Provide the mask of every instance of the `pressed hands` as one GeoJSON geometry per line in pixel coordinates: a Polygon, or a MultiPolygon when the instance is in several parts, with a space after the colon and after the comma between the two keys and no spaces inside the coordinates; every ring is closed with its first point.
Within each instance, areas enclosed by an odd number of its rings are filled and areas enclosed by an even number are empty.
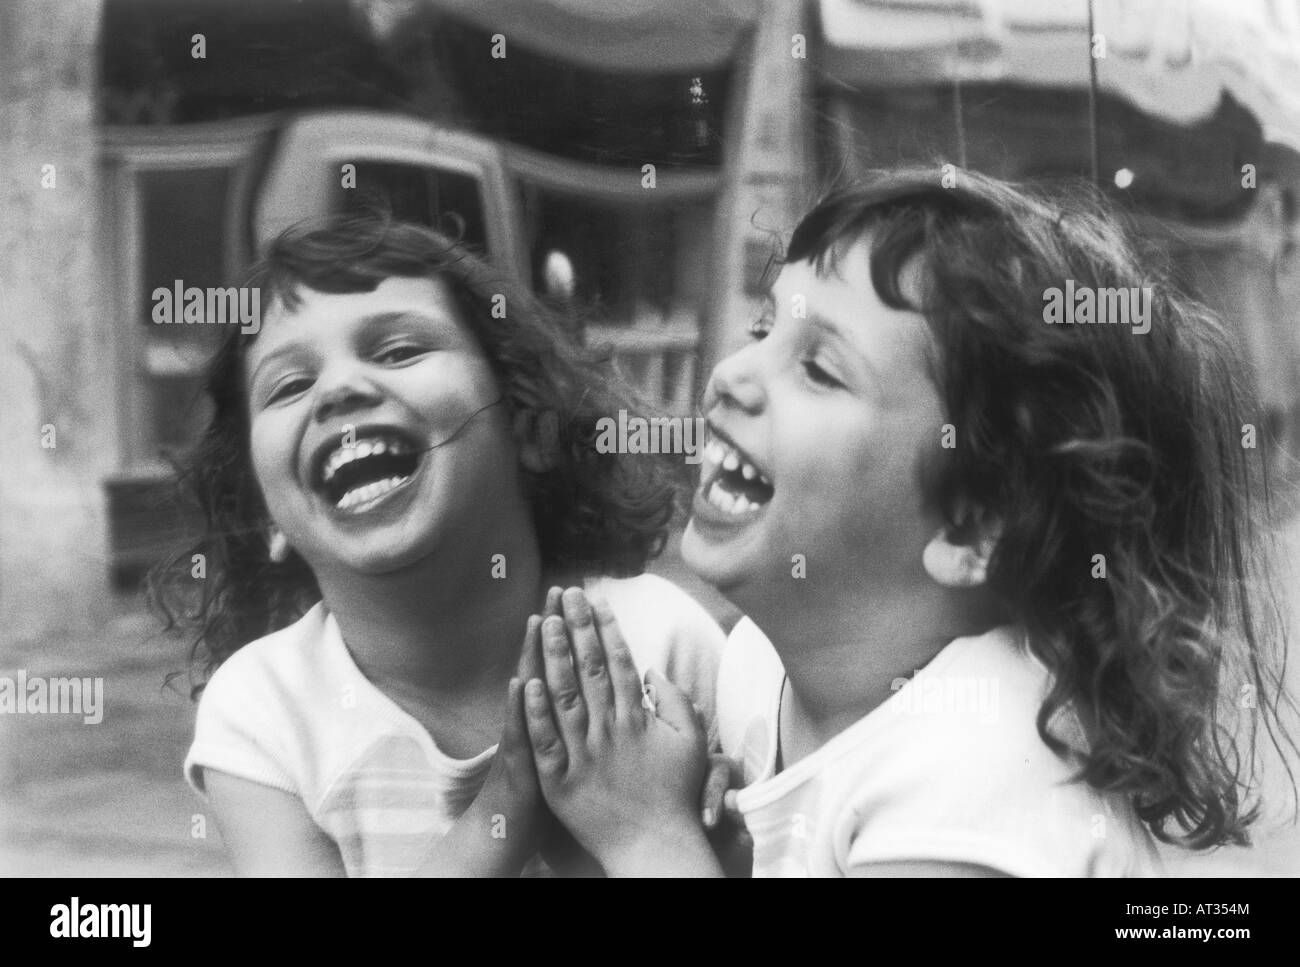
{"type": "Polygon", "coordinates": [[[722,874],[700,819],[699,804],[709,766],[706,736],[697,714],[685,696],[663,676],[650,671],[646,691],[611,611],[605,601],[590,602],[580,589],[569,589],[563,596],[563,618],[547,616],[540,627],[545,680],[535,676],[526,682],[525,713],[541,794],[554,814],[609,875],[673,875],[718,876],[722,874]]]}
{"type": "Polygon", "coordinates": [[[564,837],[554,826],[556,817],[608,875],[721,876],[722,871],[705,834],[726,825],[722,804],[734,774],[729,759],[708,755],[704,728],[689,700],[665,677],[650,671],[645,691],[613,615],[605,601],[590,601],[580,588],[549,591],[542,614],[529,617],[518,675],[509,682],[504,733],[484,785],[472,804],[433,847],[420,872],[436,876],[514,876],[539,849],[548,857],[564,837]]]}

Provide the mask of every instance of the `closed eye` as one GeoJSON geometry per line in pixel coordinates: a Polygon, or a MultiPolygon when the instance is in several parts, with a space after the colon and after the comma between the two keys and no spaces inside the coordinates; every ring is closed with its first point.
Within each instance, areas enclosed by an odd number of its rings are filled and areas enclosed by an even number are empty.
{"type": "Polygon", "coordinates": [[[402,363],[429,351],[426,347],[415,344],[396,344],[382,348],[374,357],[377,362],[384,363],[402,363]]]}
{"type": "Polygon", "coordinates": [[[291,377],[276,385],[268,396],[266,402],[270,404],[298,394],[310,388],[312,381],[306,377],[291,377]]]}
{"type": "Polygon", "coordinates": [[[803,361],[804,369],[809,378],[820,385],[833,388],[839,388],[845,385],[810,358],[803,361]]]}

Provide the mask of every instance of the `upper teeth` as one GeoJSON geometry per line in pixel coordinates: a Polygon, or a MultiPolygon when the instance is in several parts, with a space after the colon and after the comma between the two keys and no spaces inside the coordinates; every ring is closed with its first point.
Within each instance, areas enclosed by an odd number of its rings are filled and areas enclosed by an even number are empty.
{"type": "Polygon", "coordinates": [[[737,450],[717,437],[712,437],[704,448],[704,460],[715,467],[719,465],[727,472],[734,472],[739,469],[746,480],[758,480],[763,484],[770,487],[770,481],[737,450]]]}
{"type": "Polygon", "coordinates": [[[386,453],[397,454],[407,453],[409,449],[404,442],[396,438],[370,437],[354,441],[351,445],[342,445],[330,453],[326,459],[322,471],[323,482],[329,482],[341,467],[355,460],[386,453]]]}

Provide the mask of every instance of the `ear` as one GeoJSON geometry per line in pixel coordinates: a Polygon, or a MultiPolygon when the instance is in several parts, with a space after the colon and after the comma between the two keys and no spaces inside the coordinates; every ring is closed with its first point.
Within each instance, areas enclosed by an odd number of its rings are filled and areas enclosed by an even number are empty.
{"type": "Polygon", "coordinates": [[[272,523],[266,535],[266,554],[277,564],[282,564],[289,559],[289,553],[292,549],[289,544],[289,538],[285,537],[285,532],[272,523]]]}
{"type": "Polygon", "coordinates": [[[271,525],[268,537],[268,554],[273,563],[282,563],[288,559],[291,548],[286,536],[276,525],[271,525]]]}
{"type": "Polygon", "coordinates": [[[961,541],[946,527],[939,530],[923,550],[922,564],[927,574],[937,583],[945,587],[957,589],[978,587],[986,584],[988,565],[1001,535],[1002,525],[998,519],[982,520],[973,530],[969,540],[961,541]]]}

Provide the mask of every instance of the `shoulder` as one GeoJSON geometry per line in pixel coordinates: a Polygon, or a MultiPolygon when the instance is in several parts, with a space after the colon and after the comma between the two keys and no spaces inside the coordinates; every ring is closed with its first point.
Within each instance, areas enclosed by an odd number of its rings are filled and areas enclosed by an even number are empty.
{"type": "Polygon", "coordinates": [[[715,691],[718,665],[725,640],[722,629],[703,606],[678,586],[658,575],[644,574],[633,578],[621,579],[601,577],[587,581],[587,588],[604,597],[617,617],[622,634],[642,673],[652,667],[686,692],[710,724],[714,721],[715,691]]]}
{"type": "Polygon", "coordinates": [[[1080,761],[1071,754],[1073,735],[1053,726],[1069,747],[1062,754],[1049,747],[1038,731],[1038,716],[1051,685],[1050,674],[1031,656],[1014,628],[999,628],[984,635],[955,640],[926,668],[905,681],[871,717],[877,726],[864,736],[873,748],[859,761],[869,767],[851,798],[854,805],[843,818],[857,828],[856,844],[850,850],[851,862],[939,861],[969,864],[1018,875],[1086,875],[1101,870],[1120,873],[1144,850],[1143,834],[1132,824],[1131,805],[1074,779],[1080,761]]]}
{"type": "Polygon", "coordinates": [[[668,650],[688,649],[698,654],[709,656],[715,665],[726,637],[722,629],[702,605],[678,586],[659,576],[647,573],[633,578],[621,579],[601,577],[588,581],[588,588],[605,597],[616,615],[631,647],[635,636],[648,648],[668,650]]]}
{"type": "Polygon", "coordinates": [[[967,802],[987,797],[992,801],[1013,793],[1040,793],[1068,783],[1076,763],[1050,749],[1038,732],[1037,719],[1051,684],[1046,670],[1029,654],[1016,630],[1005,626],[982,635],[955,639],[924,668],[893,683],[893,695],[865,720],[872,724],[863,737],[875,747],[872,758],[895,778],[896,788],[907,789],[944,783],[961,790],[967,802]]]}
{"type": "Polygon", "coordinates": [[[294,624],[242,647],[225,660],[208,681],[200,697],[195,722],[194,739],[183,766],[187,780],[199,793],[204,793],[203,768],[213,768],[284,791],[299,793],[300,775],[294,765],[301,756],[300,737],[311,732],[314,710],[330,706],[314,699],[322,689],[319,655],[326,619],[323,606],[318,604],[294,624]]]}
{"type": "Polygon", "coordinates": [[[1047,670],[1030,655],[1018,630],[1003,626],[983,634],[954,640],[927,666],[906,679],[895,680],[892,697],[878,710],[888,718],[904,720],[919,739],[924,738],[929,754],[954,766],[967,761],[970,768],[983,770],[995,765],[1010,767],[1026,760],[1040,763],[1058,758],[1044,743],[1037,729],[1037,717],[1052,685],[1047,670]],[[931,741],[942,735],[943,743],[931,741]]]}
{"type": "Polygon", "coordinates": [[[206,684],[200,698],[200,716],[209,709],[230,703],[251,704],[263,701],[287,689],[300,690],[312,680],[311,670],[319,664],[312,659],[325,633],[326,614],[323,604],[318,603],[301,618],[287,627],[249,643],[231,654],[217,669],[206,684]]]}

